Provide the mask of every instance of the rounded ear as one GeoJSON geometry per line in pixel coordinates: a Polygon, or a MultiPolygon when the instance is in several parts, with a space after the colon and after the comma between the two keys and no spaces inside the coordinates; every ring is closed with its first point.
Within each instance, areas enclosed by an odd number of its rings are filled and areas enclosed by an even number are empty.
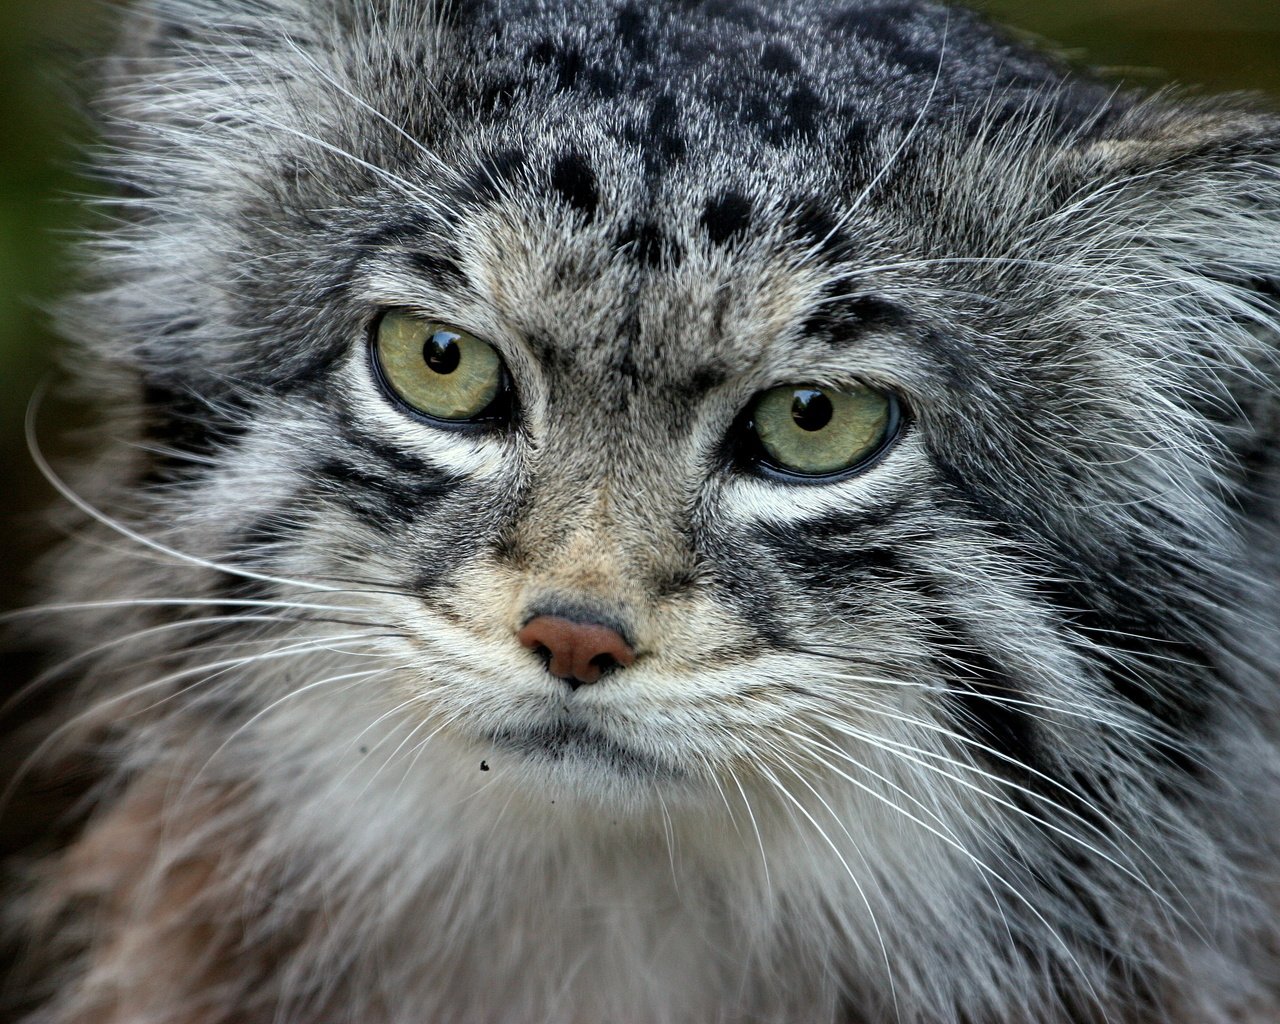
{"type": "Polygon", "coordinates": [[[305,38],[317,32],[348,31],[364,25],[444,26],[467,9],[467,3],[456,0],[228,0],[137,0],[126,8],[122,33],[115,52],[136,57],[155,57],[184,52],[208,42],[223,44],[236,40],[247,46],[271,46],[282,37],[305,38]]]}
{"type": "Polygon", "coordinates": [[[1068,176],[1090,191],[1110,195],[1106,208],[1129,233],[1132,245],[1147,249],[1152,257],[1183,273],[1270,293],[1270,303],[1280,297],[1280,115],[1256,109],[1244,98],[1206,99],[1174,104],[1161,96],[1133,108],[1106,129],[1104,134],[1078,147],[1067,156],[1068,176]]]}
{"type": "Polygon", "coordinates": [[[1280,514],[1280,424],[1280,115],[1253,107],[1245,98],[1209,99],[1173,104],[1159,97],[1135,108],[1108,128],[1105,136],[1084,144],[1068,156],[1071,189],[1096,201],[1083,203],[1081,216],[1099,225],[1093,233],[1125,269],[1124,287],[1147,298],[1150,334],[1164,350],[1178,350],[1170,372],[1191,368],[1208,403],[1204,414],[1223,425],[1222,441],[1245,480],[1240,501],[1253,514],[1280,514]]]}
{"type": "Polygon", "coordinates": [[[181,55],[210,42],[222,44],[238,39],[247,44],[267,41],[274,35],[293,33],[327,15],[332,18],[334,5],[325,0],[191,0],[142,0],[128,6],[123,17],[116,52],[127,61],[181,55]]]}
{"type": "Polygon", "coordinates": [[[450,0],[136,0],[123,7],[108,83],[159,77],[170,71],[189,72],[201,65],[257,65],[259,72],[270,71],[274,55],[303,52],[325,53],[356,37],[388,34],[408,40],[441,34],[468,5],[450,0]]]}
{"type": "Polygon", "coordinates": [[[1169,103],[1165,97],[1158,96],[1129,109],[1086,144],[1075,150],[1075,156],[1082,166],[1118,174],[1139,173],[1157,170],[1172,173],[1183,171],[1224,169],[1226,164],[1251,154],[1274,156],[1280,149],[1280,114],[1261,110],[1246,97],[1225,97],[1169,103]]]}

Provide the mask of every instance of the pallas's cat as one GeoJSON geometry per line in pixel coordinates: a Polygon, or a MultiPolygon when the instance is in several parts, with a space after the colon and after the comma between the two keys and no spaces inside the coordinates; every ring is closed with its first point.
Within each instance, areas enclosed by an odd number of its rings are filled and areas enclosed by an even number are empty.
{"type": "Polygon", "coordinates": [[[1277,951],[1276,360],[1280,313],[1280,121],[1242,101],[1148,97],[1074,72],[962,11],[922,2],[515,0],[159,0],[133,8],[102,92],[103,168],[120,202],[84,252],[91,281],[65,314],[80,370],[108,410],[91,466],[49,469],[79,518],[74,537],[48,566],[47,612],[27,617],[59,653],[35,688],[65,695],[16,787],[65,766],[96,775],[70,842],[16,865],[9,913],[30,954],[21,980],[37,1024],[1157,1024],[1257,1024],[1279,1020],[1277,951]]]}

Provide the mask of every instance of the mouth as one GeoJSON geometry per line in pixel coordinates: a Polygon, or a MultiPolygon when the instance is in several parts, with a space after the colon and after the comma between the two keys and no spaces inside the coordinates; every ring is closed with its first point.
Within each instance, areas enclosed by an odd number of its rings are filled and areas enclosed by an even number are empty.
{"type": "Polygon", "coordinates": [[[574,721],[562,721],[513,729],[495,730],[486,737],[496,745],[533,760],[607,770],[616,775],[649,780],[671,780],[683,777],[684,773],[666,761],[620,743],[593,727],[574,721]]]}

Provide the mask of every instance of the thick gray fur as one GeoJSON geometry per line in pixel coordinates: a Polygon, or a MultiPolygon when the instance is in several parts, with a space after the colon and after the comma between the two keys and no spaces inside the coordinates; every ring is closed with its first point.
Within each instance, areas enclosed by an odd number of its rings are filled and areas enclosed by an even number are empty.
{"type": "Polygon", "coordinates": [[[1280,335],[1280,121],[1245,102],[1142,95],[1096,82],[1008,38],[971,13],[921,2],[514,0],[158,0],[131,13],[103,97],[102,172],[119,188],[111,222],[82,248],[92,285],[66,314],[85,382],[108,408],[98,457],[61,486],[78,517],[75,537],[48,566],[48,612],[33,616],[60,660],[38,684],[66,690],[26,778],[93,764],[96,780],[67,847],[15,865],[11,923],[33,953],[22,975],[32,1024],[1254,1024],[1280,1020],[1280,735],[1277,731],[1277,339],[1280,335]],[[886,455],[856,475],[812,484],[761,470],[742,449],[751,396],[778,385],[860,383],[901,395],[908,424],[886,455]],[[482,433],[442,429],[406,413],[378,386],[367,339],[388,307],[464,325],[500,350],[515,388],[511,423],[482,433]],[[570,692],[514,636],[532,614],[549,610],[613,622],[639,653],[635,664],[570,692]]]}

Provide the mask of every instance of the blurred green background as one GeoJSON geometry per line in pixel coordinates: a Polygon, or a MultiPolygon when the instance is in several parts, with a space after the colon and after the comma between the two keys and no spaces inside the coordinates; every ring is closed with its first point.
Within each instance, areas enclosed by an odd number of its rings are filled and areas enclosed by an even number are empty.
{"type": "MultiPolygon", "coordinates": [[[[71,197],[89,188],[73,173],[79,147],[87,138],[79,93],[92,76],[83,54],[101,48],[110,0],[0,0],[0,606],[18,600],[31,551],[43,542],[40,519],[51,497],[32,469],[22,440],[22,414],[32,391],[51,366],[58,343],[48,332],[41,308],[56,298],[68,279],[67,241],[87,220],[71,197]]],[[[1280,0],[990,0],[984,5],[997,18],[1065,47],[1071,55],[1123,76],[1157,85],[1172,80],[1201,84],[1212,90],[1263,89],[1280,98],[1280,0]]],[[[69,412],[50,409],[43,432],[55,436],[69,412]]]]}

